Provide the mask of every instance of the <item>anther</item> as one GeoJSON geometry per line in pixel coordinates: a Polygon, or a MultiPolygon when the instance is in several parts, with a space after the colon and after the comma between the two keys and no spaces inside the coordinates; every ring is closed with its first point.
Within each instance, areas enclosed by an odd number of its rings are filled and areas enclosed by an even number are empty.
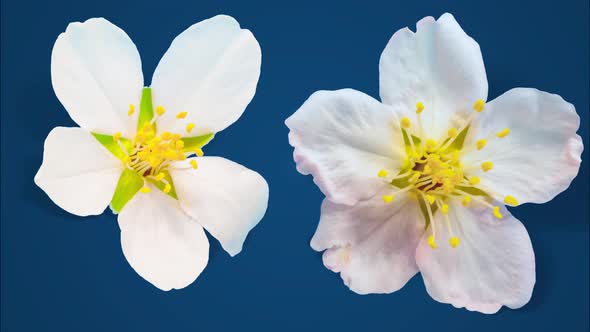
{"type": "Polygon", "coordinates": [[[163,192],[167,194],[168,193],[171,191],[171,185],[167,183],[163,189],[163,192]]]}
{"type": "Polygon", "coordinates": [[[160,181],[165,178],[165,174],[161,172],[155,177],[156,181],[160,181]]]}
{"type": "Polygon", "coordinates": [[[378,177],[383,178],[387,176],[388,174],[388,172],[386,170],[383,169],[379,170],[378,175],[377,173],[378,177]]]}
{"type": "Polygon", "coordinates": [[[409,118],[407,117],[403,117],[401,120],[401,126],[406,129],[410,128],[411,126],[411,122],[409,118]]]}
{"type": "Polygon", "coordinates": [[[476,176],[473,176],[469,178],[469,183],[472,185],[476,185],[480,183],[480,178],[476,176]]]}
{"type": "Polygon", "coordinates": [[[188,125],[187,123],[186,130],[189,133],[194,129],[195,125],[194,123],[189,123],[188,125]]]}
{"type": "Polygon", "coordinates": [[[129,105],[128,116],[129,116],[133,115],[135,111],[135,108],[133,104],[131,104],[129,105]]]}
{"type": "Polygon", "coordinates": [[[487,172],[493,168],[493,163],[489,161],[488,161],[481,163],[481,169],[485,172],[487,172]]]}
{"type": "Polygon", "coordinates": [[[462,205],[465,207],[467,207],[470,203],[472,199],[470,196],[464,196],[462,200],[462,205]]]}
{"type": "Polygon", "coordinates": [[[454,128],[450,128],[448,131],[448,137],[452,138],[456,137],[458,133],[457,131],[458,130],[454,128]]]}
{"type": "Polygon", "coordinates": [[[434,196],[430,195],[425,195],[425,196],[427,200],[430,204],[434,204],[435,200],[434,196]]]}
{"type": "Polygon", "coordinates": [[[394,196],[392,195],[384,195],[382,198],[384,202],[385,203],[387,204],[392,202],[394,198],[394,196]]]}
{"type": "Polygon", "coordinates": [[[424,108],[424,104],[421,102],[417,102],[416,105],[416,113],[419,114],[423,112],[424,108]]]}
{"type": "Polygon", "coordinates": [[[149,187],[145,186],[141,188],[140,187],[140,192],[145,193],[150,193],[151,191],[151,189],[149,187]]]}
{"type": "Polygon", "coordinates": [[[496,217],[498,219],[502,219],[503,217],[503,215],[502,215],[498,206],[494,206],[496,207],[493,207],[493,213],[494,217],[496,217]]]}
{"type": "Polygon", "coordinates": [[[202,157],[204,154],[203,150],[199,148],[196,148],[194,152],[195,152],[195,153],[198,157],[202,157]]]}
{"type": "Polygon", "coordinates": [[[460,241],[458,237],[454,236],[453,236],[449,239],[449,243],[452,248],[456,248],[459,245],[460,241]]]}
{"type": "Polygon", "coordinates": [[[115,133],[113,136],[113,140],[116,142],[118,142],[122,136],[123,135],[119,132],[115,133]]]}
{"type": "Polygon", "coordinates": [[[175,142],[175,145],[176,149],[183,149],[184,147],[184,141],[180,140],[179,140],[175,142]]]}
{"type": "Polygon", "coordinates": [[[435,150],[438,144],[435,140],[431,139],[427,139],[426,142],[426,147],[428,151],[432,151],[435,150]]]}
{"type": "Polygon", "coordinates": [[[437,243],[436,245],[435,239],[433,235],[430,235],[428,238],[428,244],[432,249],[436,249],[437,247],[437,243]]]}
{"type": "Polygon", "coordinates": [[[161,138],[164,140],[170,140],[172,138],[172,134],[169,132],[165,132],[161,134],[161,138]]]}
{"type": "Polygon", "coordinates": [[[447,204],[443,204],[441,207],[441,213],[446,214],[448,214],[449,206],[447,204]]]}
{"type": "Polygon", "coordinates": [[[484,148],[487,144],[487,140],[485,139],[481,139],[477,141],[476,140],[476,144],[477,150],[480,150],[484,148]]]}
{"type": "Polygon", "coordinates": [[[190,163],[193,169],[197,169],[198,167],[197,161],[195,159],[191,159],[193,160],[190,160],[190,163]]]}
{"type": "Polygon", "coordinates": [[[499,138],[503,138],[509,135],[510,131],[509,128],[504,128],[503,130],[495,134],[499,138]]]}
{"type": "Polygon", "coordinates": [[[158,116],[162,116],[165,112],[165,108],[162,106],[157,106],[155,110],[158,116]]]}
{"type": "Polygon", "coordinates": [[[176,116],[177,119],[183,119],[187,116],[187,112],[179,112],[176,116]]]}
{"type": "Polygon", "coordinates": [[[473,108],[476,112],[482,112],[484,109],[485,103],[481,98],[474,103],[473,108]]]}
{"type": "Polygon", "coordinates": [[[518,202],[516,198],[510,195],[507,195],[504,199],[504,203],[505,203],[509,205],[514,206],[518,205],[518,202]]]}

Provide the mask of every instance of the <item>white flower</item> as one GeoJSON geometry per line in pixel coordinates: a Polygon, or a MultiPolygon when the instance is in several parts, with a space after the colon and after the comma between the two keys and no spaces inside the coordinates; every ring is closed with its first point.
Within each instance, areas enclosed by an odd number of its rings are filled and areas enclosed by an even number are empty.
{"type": "Polygon", "coordinates": [[[583,144],[577,133],[579,118],[573,106],[559,96],[528,88],[513,89],[486,104],[488,85],[479,45],[465,33],[449,13],[436,20],[429,16],[417,22],[417,33],[405,28],[395,33],[384,50],[380,62],[380,89],[381,103],[356,90],[321,91],[314,93],[295,114],[286,121],[297,167],[302,174],[312,174],[316,183],[327,197],[322,204],[320,224],[310,244],[314,250],[324,251],[323,260],[328,268],[339,273],[347,286],[356,293],[389,293],[399,290],[416,272],[421,271],[428,292],[437,301],[485,313],[496,313],[503,305],[517,309],[529,301],[535,281],[535,260],[529,236],[522,224],[507,211],[503,203],[514,206],[523,203],[544,203],[565,190],[578,172],[583,144]]]}
{"type": "Polygon", "coordinates": [[[211,140],[214,134],[226,128],[238,119],[254,95],[260,72],[261,56],[260,46],[250,31],[242,29],[232,17],[217,16],[191,26],[174,40],[156,68],[150,88],[143,88],[144,83],[140,57],[136,47],[124,31],[102,18],[92,18],[83,23],[72,23],[58,38],[53,49],[51,67],[52,81],[55,93],[71,117],[81,128],[56,127],[50,132],[45,142],[43,161],[34,182],[44,190],[55,203],[68,212],[81,216],[101,214],[109,204],[118,217],[123,252],[132,267],[144,278],[162,290],[179,289],[192,283],[208,263],[209,244],[203,227],[216,238],[231,256],[238,254],[248,233],[262,218],[268,206],[268,185],[259,174],[231,161],[218,157],[202,157],[201,147],[211,140]]]}

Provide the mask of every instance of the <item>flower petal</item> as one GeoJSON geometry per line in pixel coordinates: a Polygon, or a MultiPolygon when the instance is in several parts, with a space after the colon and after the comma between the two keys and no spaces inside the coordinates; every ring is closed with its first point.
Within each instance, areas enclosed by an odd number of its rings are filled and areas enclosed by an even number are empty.
{"type": "Polygon", "coordinates": [[[432,138],[437,139],[446,132],[456,119],[453,114],[469,112],[477,99],[487,99],[488,86],[485,69],[479,45],[464,32],[451,14],[445,13],[436,22],[431,16],[418,21],[416,34],[407,28],[399,30],[393,35],[381,56],[379,67],[380,73],[380,93],[383,103],[398,106],[405,116],[415,119],[416,102],[421,102],[426,106],[422,116],[424,130],[432,138]]]}
{"type": "Polygon", "coordinates": [[[89,133],[85,130],[80,128],[72,128],[56,127],[47,136],[44,147],[43,162],[34,179],[37,186],[44,190],[54,203],[70,213],[81,216],[96,215],[101,214],[109,204],[115,190],[118,179],[123,170],[123,164],[107,150],[89,133]]]}
{"type": "Polygon", "coordinates": [[[254,95],[260,73],[261,59],[261,51],[258,42],[249,30],[240,29],[239,23],[229,16],[220,15],[195,24],[176,37],[156,68],[152,81],[154,106],[163,106],[167,111],[158,122],[159,130],[183,133],[188,123],[196,124],[190,135],[199,135],[219,132],[229,126],[239,118],[254,95]],[[175,116],[181,112],[187,112],[186,118],[179,120],[175,116]]]}
{"type": "Polygon", "coordinates": [[[81,127],[89,131],[105,134],[120,132],[126,137],[132,137],[135,132],[137,113],[132,117],[128,116],[129,105],[133,104],[138,108],[143,82],[140,56],[136,47],[124,31],[103,18],[93,18],[81,23],[71,23],[57,39],[52,52],[51,69],[52,81],[55,93],[73,120],[81,127]]]}
{"type": "Polygon", "coordinates": [[[340,205],[331,202],[327,199],[323,201],[320,222],[311,242],[312,249],[319,251],[327,249],[323,254],[324,266],[335,272],[339,272],[345,284],[353,291],[360,294],[377,293],[389,293],[399,290],[418,272],[414,257],[415,249],[425,228],[424,222],[415,199],[403,194],[390,204],[384,203],[381,197],[391,191],[390,187],[369,200],[363,201],[354,206],[340,205]]]}
{"type": "Polygon", "coordinates": [[[121,243],[124,254],[129,263],[138,274],[158,288],[165,291],[184,288],[194,282],[207,265],[209,252],[209,243],[202,227],[183,212],[177,201],[166,195],[152,186],[152,192],[147,194],[138,193],[125,207],[119,215],[118,220],[121,231],[121,243]]]}
{"type": "Polygon", "coordinates": [[[218,157],[201,157],[196,159],[198,163],[198,169],[194,169],[189,165],[190,160],[176,163],[170,170],[180,204],[183,210],[198,222],[219,241],[223,247],[232,257],[242,251],[242,246],[250,230],[257,225],[264,215],[267,208],[269,192],[268,186],[264,178],[257,173],[229,160],[218,157]]]}
{"type": "Polygon", "coordinates": [[[583,145],[581,138],[576,134],[580,121],[573,105],[563,100],[560,96],[529,88],[518,88],[509,91],[487,104],[485,109],[478,122],[479,127],[474,129],[474,139],[493,136],[483,150],[467,154],[464,163],[476,166],[483,161],[491,161],[494,165],[493,169],[481,175],[481,185],[496,193],[497,199],[503,199],[503,195],[512,195],[521,203],[529,202],[538,203],[547,202],[569,187],[579,170],[583,145]],[[493,135],[506,127],[510,130],[509,136],[499,139],[493,135]]]}
{"type": "Polygon", "coordinates": [[[535,282],[535,260],[531,242],[525,227],[502,206],[501,212],[505,218],[501,220],[495,219],[489,209],[475,206],[464,208],[460,204],[450,203],[449,216],[454,233],[460,240],[460,244],[455,248],[451,248],[448,241],[451,236],[439,212],[435,218],[437,249],[429,248],[427,239],[432,233],[431,225],[424,235],[416,251],[416,261],[423,276],[428,293],[437,301],[451,304],[456,307],[489,314],[497,312],[503,305],[513,308],[520,308],[529,301],[535,282]]]}
{"type": "Polygon", "coordinates": [[[312,174],[316,183],[329,200],[341,204],[353,205],[358,201],[373,196],[384,181],[376,176],[381,168],[393,172],[398,172],[405,157],[403,141],[398,120],[393,110],[365,94],[351,89],[343,89],[334,91],[317,91],[285,122],[290,129],[289,142],[294,148],[294,158],[299,172],[305,175],[312,174]]]}

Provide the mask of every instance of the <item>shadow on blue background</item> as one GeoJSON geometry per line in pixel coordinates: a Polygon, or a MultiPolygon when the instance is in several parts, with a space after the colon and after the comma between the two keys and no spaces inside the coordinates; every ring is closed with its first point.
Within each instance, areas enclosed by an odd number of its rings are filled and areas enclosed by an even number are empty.
{"type": "Polygon", "coordinates": [[[474,331],[588,331],[589,292],[588,125],[589,97],[589,1],[524,1],[452,2],[443,6],[437,1],[407,4],[369,1],[299,2],[290,4],[275,2],[117,1],[51,1],[35,3],[2,0],[1,7],[1,218],[1,331],[176,331],[180,330],[359,331],[474,331]],[[435,302],[427,294],[419,275],[397,294],[361,296],[350,292],[336,275],[323,268],[320,255],[311,250],[308,244],[317,224],[322,196],[310,178],[296,173],[283,121],[315,90],[351,87],[378,97],[378,59],[392,33],[428,15],[438,16],[446,11],[453,13],[465,30],[481,44],[490,84],[490,100],[512,87],[533,87],[556,93],[575,105],[582,119],[580,132],[585,144],[582,168],[569,190],[546,205],[526,205],[513,211],[527,226],[536,252],[537,282],[531,302],[521,310],[502,309],[498,315],[486,316],[435,302]],[[231,259],[213,238],[209,265],[199,279],[185,290],[163,293],[142,279],[130,267],[121,253],[116,217],[108,212],[98,217],[78,218],[59,209],[33,182],[33,176],[41,163],[44,138],[54,126],[75,126],[54,95],[50,79],[50,52],[56,38],[68,23],[102,15],[125,30],[139,47],[147,85],[156,65],[174,37],[191,24],[220,13],[232,15],[255,35],[263,50],[262,72],[257,94],[240,121],[218,135],[205,152],[226,157],[262,173],[270,184],[270,201],[266,217],[250,235],[241,254],[231,259]]]}

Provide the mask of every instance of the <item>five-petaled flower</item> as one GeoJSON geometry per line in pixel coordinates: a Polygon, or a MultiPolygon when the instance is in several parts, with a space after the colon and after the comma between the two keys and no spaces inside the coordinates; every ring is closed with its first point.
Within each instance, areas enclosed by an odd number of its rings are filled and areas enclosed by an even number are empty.
{"type": "Polygon", "coordinates": [[[213,235],[231,256],[238,254],[249,231],[261,220],[267,208],[268,188],[266,181],[257,173],[231,161],[218,157],[203,157],[202,147],[212,139],[214,134],[226,128],[238,119],[254,95],[260,72],[261,51],[258,43],[250,31],[242,29],[232,17],[217,16],[191,26],[174,40],[156,68],[150,88],[145,88],[139,54],[136,47],[124,31],[102,18],[90,19],[83,23],[72,23],[58,38],[53,49],[51,65],[52,83],[57,96],[71,117],[81,128],[57,127],[50,132],[45,142],[43,161],[34,182],[44,190],[55,203],[68,212],[81,216],[101,214],[108,205],[118,215],[123,253],[132,267],[144,278],[162,290],[179,289],[187,286],[197,278],[208,262],[209,244],[203,228],[213,235]]]}
{"type": "Polygon", "coordinates": [[[299,172],[311,175],[326,197],[322,205],[320,223],[311,243],[313,250],[324,251],[323,260],[326,267],[340,274],[345,284],[356,293],[389,293],[399,290],[416,272],[421,271],[428,292],[437,301],[485,313],[496,313],[503,305],[517,309],[529,301],[535,281],[535,261],[530,239],[523,225],[503,206],[547,202],[567,188],[578,172],[583,144],[577,133],[579,118],[573,106],[556,95],[529,88],[515,88],[486,104],[488,85],[480,49],[477,43],[465,33],[449,13],[436,20],[428,16],[418,22],[416,33],[405,27],[394,34],[381,56],[379,68],[381,103],[362,93],[351,89],[315,92],[286,123],[290,130],[289,138],[299,172]]]}

